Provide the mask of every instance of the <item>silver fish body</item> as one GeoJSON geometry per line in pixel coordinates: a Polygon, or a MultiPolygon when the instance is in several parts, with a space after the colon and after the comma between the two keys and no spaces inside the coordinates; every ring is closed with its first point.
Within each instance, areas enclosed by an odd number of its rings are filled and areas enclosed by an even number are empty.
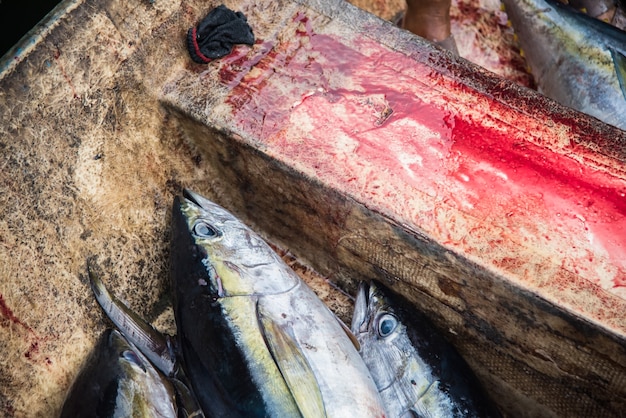
{"type": "Polygon", "coordinates": [[[626,131],[626,32],[574,9],[555,0],[503,0],[506,12],[513,26],[526,60],[540,92],[564,105],[588,114],[626,131]]]}
{"type": "Polygon", "coordinates": [[[500,417],[499,413],[482,389],[469,367],[456,351],[437,331],[422,314],[413,309],[407,302],[380,285],[373,282],[369,285],[362,282],[356,299],[352,325],[352,329],[360,344],[360,352],[377,385],[390,418],[433,417],[500,417]]]}
{"type": "Polygon", "coordinates": [[[103,417],[165,417],[177,418],[177,413],[174,390],[168,381],[158,373],[146,358],[116,330],[109,329],[104,332],[76,378],[65,400],[60,417],[103,417]]]}
{"type": "Polygon", "coordinates": [[[335,417],[384,417],[385,413],[376,387],[347,330],[315,294],[258,235],[220,206],[190,191],[185,191],[185,197],[175,199],[173,210],[171,259],[171,282],[174,298],[174,309],[178,333],[177,337],[186,372],[201,407],[208,416],[335,417]]]}

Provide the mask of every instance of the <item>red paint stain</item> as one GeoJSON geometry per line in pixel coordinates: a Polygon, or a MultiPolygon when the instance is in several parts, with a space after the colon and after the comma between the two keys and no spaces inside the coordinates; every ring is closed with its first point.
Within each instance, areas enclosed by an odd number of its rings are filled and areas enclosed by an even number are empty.
{"type": "Polygon", "coordinates": [[[34,355],[38,353],[39,351],[39,344],[36,340],[30,344],[30,345],[29,349],[24,353],[24,356],[30,360],[32,360],[34,355]]]}
{"type": "Polygon", "coordinates": [[[67,82],[71,90],[74,99],[80,99],[75,89],[71,79],[67,73],[60,58],[61,54],[61,49],[57,48],[53,55],[54,60],[58,63],[60,71],[67,82]]]}
{"type": "Polygon", "coordinates": [[[272,54],[273,42],[267,42],[257,41],[256,44],[261,46],[252,57],[248,57],[249,48],[237,46],[230,55],[222,59],[222,66],[220,70],[220,79],[232,88],[240,84],[243,77],[247,75],[250,70],[269,54],[272,54]]]}
{"type": "Polygon", "coordinates": [[[22,327],[30,333],[35,333],[30,326],[29,326],[18,318],[9,307],[4,299],[2,294],[0,294],[0,313],[6,320],[22,327]]]}
{"type": "Polygon", "coordinates": [[[6,399],[2,399],[0,405],[0,411],[3,411],[6,415],[4,416],[11,417],[15,416],[15,412],[16,412],[15,408],[10,400],[6,399]]]}
{"type": "MultiPolygon", "coordinates": [[[[310,18],[299,12],[293,19],[293,40],[260,47],[255,52],[222,64],[220,75],[224,83],[232,88],[229,100],[238,127],[270,147],[269,152],[281,155],[313,171],[316,176],[358,195],[412,214],[414,209],[403,206],[415,190],[467,214],[479,222],[503,227],[502,236],[492,242],[511,240],[526,246],[561,246],[563,268],[601,282],[603,288],[626,286],[626,183],[565,154],[554,152],[545,146],[555,134],[537,120],[521,115],[517,120],[507,106],[442,76],[431,68],[392,51],[366,38],[357,36],[348,45],[332,36],[315,33],[310,18]],[[609,271],[596,271],[597,264],[608,259],[609,271]],[[291,120],[310,125],[300,133],[291,120]]],[[[438,223],[441,230],[427,231],[433,235],[455,242],[445,229],[455,225],[438,223]]],[[[435,211],[411,216],[432,217],[433,223],[438,219],[435,211]]],[[[557,114],[556,122],[574,126],[571,120],[559,121],[557,114]]]]}
{"type": "Polygon", "coordinates": [[[297,27],[295,33],[298,35],[310,37],[314,35],[314,33],[310,19],[303,12],[299,11],[293,18],[293,22],[297,23],[301,23],[300,27],[297,27]],[[304,30],[301,27],[303,24],[304,30]]]}
{"type": "Polygon", "coordinates": [[[12,310],[7,304],[2,294],[0,294],[0,313],[4,319],[4,321],[0,322],[0,325],[6,325],[1,322],[18,325],[28,332],[26,339],[29,343],[28,350],[24,353],[24,357],[35,363],[42,361],[47,365],[51,365],[52,361],[49,356],[41,360],[40,343],[47,341],[48,338],[40,338],[31,327],[17,317],[12,310]]]}

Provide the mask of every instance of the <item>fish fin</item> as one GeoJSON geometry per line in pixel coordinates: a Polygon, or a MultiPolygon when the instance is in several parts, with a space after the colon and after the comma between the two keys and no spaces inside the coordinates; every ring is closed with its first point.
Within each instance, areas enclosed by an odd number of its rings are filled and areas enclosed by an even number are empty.
{"type": "Polygon", "coordinates": [[[179,404],[179,416],[183,418],[203,418],[205,417],[204,413],[199,406],[196,398],[193,392],[190,388],[190,384],[186,382],[186,378],[183,374],[169,379],[176,391],[179,404]],[[185,382],[179,378],[183,376],[185,382]]]}
{"type": "Polygon", "coordinates": [[[358,340],[354,334],[351,330],[339,317],[335,316],[335,317],[346,334],[355,347],[357,351],[360,351],[360,344],[358,340]]]}
{"type": "Polygon", "coordinates": [[[159,332],[111,293],[95,271],[89,259],[87,266],[91,287],[99,304],[110,319],[124,336],[133,344],[163,373],[170,377],[176,368],[175,356],[171,347],[169,337],[159,332]]]}
{"type": "Polygon", "coordinates": [[[322,396],[315,376],[297,341],[290,327],[278,324],[259,309],[257,309],[258,320],[265,340],[273,358],[279,369],[303,417],[326,417],[322,396]]]}
{"type": "Polygon", "coordinates": [[[625,99],[626,99],[626,57],[620,52],[612,48],[609,48],[611,53],[617,76],[619,83],[621,89],[625,99]]]}

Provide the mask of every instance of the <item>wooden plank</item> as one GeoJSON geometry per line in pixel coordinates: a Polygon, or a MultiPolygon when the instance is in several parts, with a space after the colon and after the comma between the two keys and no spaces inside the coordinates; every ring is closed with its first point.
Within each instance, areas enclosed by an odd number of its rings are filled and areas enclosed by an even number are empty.
{"type": "MultiPolygon", "coordinates": [[[[511,415],[618,415],[625,406],[624,293],[626,235],[623,158],[624,133],[560,106],[532,92],[491,76],[472,64],[445,54],[342,3],[304,2],[295,9],[286,3],[275,24],[262,23],[256,47],[238,49],[233,55],[213,65],[186,69],[164,88],[164,100],[181,121],[186,136],[201,149],[217,177],[236,190],[233,208],[322,272],[352,290],[356,278],[381,279],[410,297],[445,329],[511,415]],[[207,89],[213,91],[211,103],[203,103],[207,89]]],[[[251,23],[270,17],[252,16],[251,23]]]]}

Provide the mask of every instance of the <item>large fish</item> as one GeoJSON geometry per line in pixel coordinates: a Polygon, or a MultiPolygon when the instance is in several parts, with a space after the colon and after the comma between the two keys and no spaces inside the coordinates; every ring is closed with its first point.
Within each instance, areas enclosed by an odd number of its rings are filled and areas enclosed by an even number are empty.
{"type": "Polygon", "coordinates": [[[116,330],[108,329],[103,334],[75,380],[65,400],[60,418],[97,417],[148,417],[177,418],[174,390],[169,382],[161,376],[144,356],[116,330]]]}
{"type": "Polygon", "coordinates": [[[173,207],[171,254],[171,282],[179,345],[190,382],[202,408],[207,415],[242,417],[384,417],[385,413],[379,394],[369,372],[359,354],[351,333],[313,292],[258,235],[222,207],[190,191],[185,191],[183,198],[176,197],[173,207]]]}
{"type": "Polygon", "coordinates": [[[369,284],[362,282],[358,291],[352,323],[352,330],[360,344],[360,352],[377,385],[390,418],[433,417],[500,417],[499,413],[485,393],[469,367],[452,346],[437,331],[424,315],[412,308],[407,301],[380,285],[373,282],[369,284]]]}
{"type": "Polygon", "coordinates": [[[511,21],[523,52],[540,92],[564,105],[588,114],[626,131],[626,32],[574,9],[555,0],[503,0],[506,12],[511,21]]]}

